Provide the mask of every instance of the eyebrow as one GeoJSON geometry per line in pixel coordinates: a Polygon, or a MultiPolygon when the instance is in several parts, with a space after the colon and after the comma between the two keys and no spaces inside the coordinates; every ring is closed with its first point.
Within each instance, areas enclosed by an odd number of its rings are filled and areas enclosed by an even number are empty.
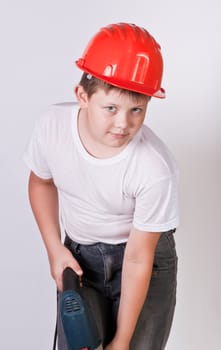
{"type": "MultiPolygon", "coordinates": [[[[101,104],[104,105],[109,105],[116,106],[116,107],[121,105],[119,104],[118,104],[115,102],[108,101],[104,103],[101,104]]],[[[137,104],[133,104],[131,108],[138,107],[145,107],[146,103],[141,103],[139,104],[138,102],[137,104]]]]}

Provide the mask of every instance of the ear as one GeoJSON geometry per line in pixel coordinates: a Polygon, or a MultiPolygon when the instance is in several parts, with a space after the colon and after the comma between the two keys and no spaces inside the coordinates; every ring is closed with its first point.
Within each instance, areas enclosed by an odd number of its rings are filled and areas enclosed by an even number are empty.
{"type": "Polygon", "coordinates": [[[84,89],[81,85],[77,85],[74,89],[74,92],[76,96],[78,102],[81,108],[86,108],[88,104],[88,96],[84,89]]]}

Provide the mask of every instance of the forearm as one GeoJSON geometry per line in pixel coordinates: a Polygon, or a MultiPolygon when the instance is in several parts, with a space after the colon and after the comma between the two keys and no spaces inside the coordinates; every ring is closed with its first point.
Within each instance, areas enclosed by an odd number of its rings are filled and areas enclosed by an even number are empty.
{"type": "Polygon", "coordinates": [[[29,182],[29,196],[30,202],[35,219],[37,223],[47,250],[49,257],[50,257],[56,248],[56,247],[60,245],[60,231],[59,218],[58,197],[57,190],[55,186],[52,181],[46,182],[42,182],[37,179],[35,175],[31,174],[29,182]]]}
{"type": "Polygon", "coordinates": [[[59,217],[58,195],[57,190],[52,180],[42,180],[33,173],[31,173],[29,181],[29,195],[31,207],[43,239],[48,255],[52,276],[55,280],[59,290],[62,290],[62,274],[64,269],[69,266],[78,274],[82,276],[82,270],[78,263],[74,258],[71,252],[62,244],[61,239],[59,217]]]}
{"type": "Polygon", "coordinates": [[[137,323],[138,318],[145,300],[148,290],[152,271],[153,259],[153,255],[148,257],[148,259],[145,263],[141,262],[131,261],[130,258],[125,257],[123,266],[122,277],[121,297],[120,301],[120,305],[118,315],[118,319],[116,337],[122,344],[129,344],[137,323]]]}
{"type": "Polygon", "coordinates": [[[130,342],[132,337],[143,305],[148,292],[152,272],[155,249],[161,233],[153,233],[140,231],[132,227],[125,251],[123,263],[122,273],[121,294],[118,314],[116,334],[111,343],[107,346],[107,350],[116,350],[120,349],[124,350],[128,350],[130,342]]]}

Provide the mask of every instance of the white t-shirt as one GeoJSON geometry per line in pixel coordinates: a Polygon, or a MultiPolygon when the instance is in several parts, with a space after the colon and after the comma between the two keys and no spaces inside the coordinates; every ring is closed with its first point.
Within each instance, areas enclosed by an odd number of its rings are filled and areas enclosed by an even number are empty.
{"type": "Polygon", "coordinates": [[[53,178],[55,184],[58,188],[61,220],[64,229],[73,240],[79,243],[88,244],[99,242],[115,244],[127,241],[132,225],[139,230],[150,232],[162,232],[178,227],[177,170],[176,165],[173,158],[167,148],[159,138],[144,124],[140,130],[133,139],[118,155],[105,159],[98,159],[90,155],[83,146],[79,137],[77,123],[78,105],[71,103],[65,103],[53,106],[50,110],[38,120],[31,139],[24,156],[24,160],[30,169],[38,176],[44,179],[53,178]]]}

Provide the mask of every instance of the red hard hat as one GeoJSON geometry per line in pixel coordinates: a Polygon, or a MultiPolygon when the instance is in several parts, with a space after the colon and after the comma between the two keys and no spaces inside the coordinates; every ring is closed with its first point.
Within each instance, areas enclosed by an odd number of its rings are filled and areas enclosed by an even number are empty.
{"type": "Polygon", "coordinates": [[[89,42],[81,58],[76,61],[77,66],[82,70],[108,83],[121,88],[137,92],[143,94],[160,98],[165,98],[165,92],[161,85],[163,69],[163,61],[160,49],[160,46],[150,34],[149,32],[144,29],[133,24],[123,23],[119,23],[109,25],[100,29],[89,42]]]}

